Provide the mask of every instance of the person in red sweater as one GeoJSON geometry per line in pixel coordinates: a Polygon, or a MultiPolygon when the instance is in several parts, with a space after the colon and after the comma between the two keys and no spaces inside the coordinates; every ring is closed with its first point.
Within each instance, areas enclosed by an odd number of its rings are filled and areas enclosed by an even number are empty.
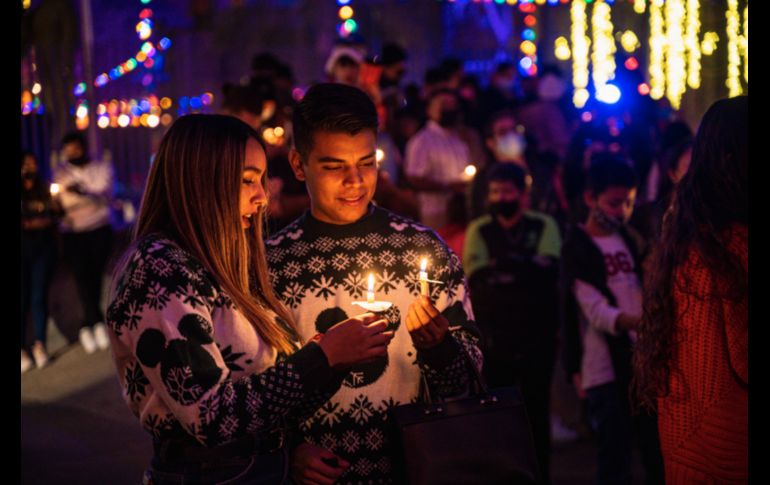
{"type": "Polygon", "coordinates": [[[663,223],[662,234],[651,265],[653,272],[646,288],[644,311],[635,354],[635,391],[643,405],[657,408],[661,443],[667,484],[712,483],[747,483],[748,479],[748,110],[748,96],[717,101],[705,114],[695,139],[690,169],[678,187],[663,223]]]}

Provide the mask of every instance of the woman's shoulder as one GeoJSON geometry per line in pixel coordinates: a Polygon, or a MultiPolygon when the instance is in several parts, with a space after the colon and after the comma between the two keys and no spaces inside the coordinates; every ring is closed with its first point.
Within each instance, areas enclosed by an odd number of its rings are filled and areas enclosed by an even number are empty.
{"type": "Polygon", "coordinates": [[[218,292],[213,280],[200,262],[176,242],[163,234],[151,234],[135,242],[127,254],[116,292],[116,302],[127,299],[145,302],[160,295],[170,297],[174,294],[196,296],[202,304],[210,298],[214,297],[218,292]]]}

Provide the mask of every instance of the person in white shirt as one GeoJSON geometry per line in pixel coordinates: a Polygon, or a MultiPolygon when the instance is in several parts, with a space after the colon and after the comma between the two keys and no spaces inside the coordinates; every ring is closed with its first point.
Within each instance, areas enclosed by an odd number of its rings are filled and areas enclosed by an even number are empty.
{"type": "Polygon", "coordinates": [[[590,211],[585,223],[572,228],[562,248],[562,291],[565,298],[563,309],[564,364],[567,374],[572,376],[579,395],[587,398],[590,418],[598,440],[597,484],[631,483],[632,444],[635,440],[641,452],[647,483],[663,483],[663,471],[655,416],[642,414],[632,417],[628,394],[631,377],[632,348],[642,311],[642,277],[643,241],[627,224],[632,214],[636,195],[637,179],[633,168],[622,158],[604,152],[594,157],[589,173],[588,188],[583,196],[590,211]]]}
{"type": "Polygon", "coordinates": [[[427,112],[429,120],[424,128],[417,132],[407,144],[404,166],[404,170],[408,181],[418,192],[421,222],[427,226],[435,229],[444,226],[447,222],[447,206],[452,193],[464,193],[469,181],[464,172],[466,166],[471,164],[469,147],[459,136],[457,130],[460,123],[460,108],[458,95],[454,91],[443,89],[433,93],[428,101],[427,112]]]}
{"type": "Polygon", "coordinates": [[[58,200],[65,214],[61,221],[61,230],[64,255],[70,264],[75,280],[84,315],[79,334],[79,341],[88,354],[109,347],[109,340],[104,323],[104,316],[100,304],[104,271],[112,248],[113,231],[110,222],[110,206],[113,188],[113,168],[110,162],[105,160],[94,160],[89,157],[87,144],[83,134],[75,132],[65,135],[62,141],[62,159],[54,169],[53,180],[60,188],[58,200]]]}

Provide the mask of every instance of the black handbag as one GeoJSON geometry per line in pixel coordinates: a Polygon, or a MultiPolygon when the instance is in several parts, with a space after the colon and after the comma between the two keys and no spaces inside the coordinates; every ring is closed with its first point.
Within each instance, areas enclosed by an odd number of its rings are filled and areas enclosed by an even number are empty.
{"type": "Polygon", "coordinates": [[[423,374],[420,392],[423,402],[392,407],[389,414],[395,429],[396,464],[396,483],[406,483],[410,485],[515,484],[529,484],[538,481],[539,473],[531,430],[524,403],[518,388],[512,387],[488,389],[482,377],[464,352],[474,383],[470,396],[444,401],[431,399],[426,380],[423,374]]]}

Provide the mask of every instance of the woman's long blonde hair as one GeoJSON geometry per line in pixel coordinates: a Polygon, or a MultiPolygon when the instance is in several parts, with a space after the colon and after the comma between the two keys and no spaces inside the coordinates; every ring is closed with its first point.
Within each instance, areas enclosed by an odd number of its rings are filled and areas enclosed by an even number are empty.
{"type": "MultiPolygon", "coordinates": [[[[254,326],[260,337],[280,352],[288,354],[293,351],[296,329],[291,315],[275,296],[269,283],[263,240],[264,206],[254,215],[249,229],[242,229],[239,201],[247,141],[253,138],[265,150],[258,133],[242,121],[230,116],[193,114],[179,118],[164,136],[151,168],[133,234],[132,244],[126,254],[130,254],[138,241],[150,234],[159,232],[169,237],[199,260],[231,298],[236,306],[254,326]],[[274,319],[268,309],[287,323],[286,328],[274,319]]],[[[116,282],[125,267],[125,257],[115,273],[116,282]]]]}

